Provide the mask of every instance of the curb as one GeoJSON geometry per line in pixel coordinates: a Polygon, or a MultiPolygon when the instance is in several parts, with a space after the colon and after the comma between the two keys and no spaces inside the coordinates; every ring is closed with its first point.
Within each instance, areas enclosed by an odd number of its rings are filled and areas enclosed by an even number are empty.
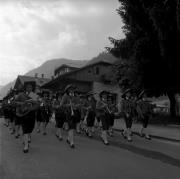
{"type": "MultiPolygon", "coordinates": [[[[155,135],[150,135],[152,138],[159,139],[172,142],[180,143],[180,140],[178,139],[169,138],[155,135]]],[[[123,130],[124,129],[119,129],[113,128],[115,131],[122,132],[123,130]]],[[[132,133],[138,136],[139,136],[139,133],[134,131],[132,131],[132,133]]]]}

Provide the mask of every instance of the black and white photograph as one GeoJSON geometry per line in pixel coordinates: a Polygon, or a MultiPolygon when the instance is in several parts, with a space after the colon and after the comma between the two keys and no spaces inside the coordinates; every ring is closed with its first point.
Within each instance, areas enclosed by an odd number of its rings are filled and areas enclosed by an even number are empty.
{"type": "Polygon", "coordinates": [[[180,179],[180,0],[0,0],[0,179],[180,179]]]}

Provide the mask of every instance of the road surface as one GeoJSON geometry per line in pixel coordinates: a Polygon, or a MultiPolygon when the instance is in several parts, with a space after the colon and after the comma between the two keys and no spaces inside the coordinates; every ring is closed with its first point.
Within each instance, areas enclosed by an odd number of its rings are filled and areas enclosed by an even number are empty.
{"type": "MultiPolygon", "coordinates": [[[[92,139],[87,138],[85,135],[76,135],[75,140],[75,149],[70,149],[65,140],[65,136],[63,141],[58,141],[54,134],[54,124],[50,124],[48,128],[48,135],[44,137],[41,133],[37,134],[34,130],[32,137],[32,142],[29,153],[25,154],[21,151],[23,147],[22,143],[22,139],[15,139],[13,135],[10,134],[8,128],[3,125],[3,119],[0,120],[0,179],[132,179],[180,179],[180,143],[164,141],[154,139],[150,141],[134,136],[132,144],[124,140],[120,133],[116,132],[114,137],[109,139],[111,145],[106,146],[102,143],[97,135],[92,139]]],[[[67,134],[64,131],[64,136],[67,134]]]]}

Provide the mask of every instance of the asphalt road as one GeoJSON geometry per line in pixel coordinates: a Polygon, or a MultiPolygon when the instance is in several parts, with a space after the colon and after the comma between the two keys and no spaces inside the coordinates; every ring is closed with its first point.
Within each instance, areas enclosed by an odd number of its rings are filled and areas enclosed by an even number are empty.
{"type": "MultiPolygon", "coordinates": [[[[65,137],[63,141],[58,141],[54,134],[54,128],[52,123],[48,128],[48,135],[44,137],[41,133],[39,134],[33,133],[32,138],[32,142],[29,154],[24,154],[22,151],[22,139],[15,139],[13,135],[10,135],[9,130],[3,125],[1,119],[0,126],[0,179],[77,179],[144,179],[180,179],[180,143],[164,141],[154,139],[150,141],[140,138],[137,136],[133,136],[133,142],[129,143],[123,139],[120,133],[116,132],[114,137],[109,139],[111,145],[106,146],[100,141],[97,135],[92,139],[87,138],[85,135],[76,136],[75,139],[76,148],[72,149],[65,143],[65,137]]],[[[67,135],[65,131],[63,135],[67,135]]]]}

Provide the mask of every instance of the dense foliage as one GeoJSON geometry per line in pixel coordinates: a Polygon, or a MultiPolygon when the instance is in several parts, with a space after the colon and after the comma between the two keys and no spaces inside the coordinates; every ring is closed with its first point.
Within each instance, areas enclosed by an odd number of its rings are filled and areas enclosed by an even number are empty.
{"type": "Polygon", "coordinates": [[[119,39],[109,38],[113,46],[112,48],[107,48],[113,55],[122,59],[118,67],[119,71],[118,75],[119,83],[122,88],[125,88],[134,86],[138,88],[152,89],[154,95],[164,94],[168,95],[171,103],[171,114],[175,116],[175,94],[180,93],[180,79],[179,81],[180,73],[180,0],[119,0],[120,6],[117,11],[121,18],[124,24],[123,30],[126,37],[123,39],[119,39]]]}

